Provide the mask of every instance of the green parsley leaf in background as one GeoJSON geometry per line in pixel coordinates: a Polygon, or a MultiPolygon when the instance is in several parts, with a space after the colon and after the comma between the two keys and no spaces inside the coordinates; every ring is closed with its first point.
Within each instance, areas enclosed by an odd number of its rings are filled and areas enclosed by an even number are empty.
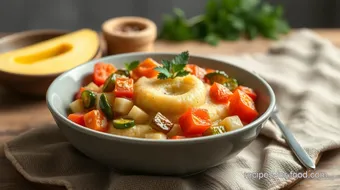
{"type": "Polygon", "coordinates": [[[245,37],[251,40],[259,36],[261,36],[275,40],[279,38],[281,34],[285,34],[289,32],[290,28],[288,23],[283,17],[283,8],[280,6],[274,6],[260,0],[208,0],[206,6],[204,14],[190,18],[186,18],[184,12],[180,9],[176,8],[173,15],[165,15],[163,25],[159,38],[163,39],[176,41],[195,40],[200,40],[212,45],[216,46],[220,40],[228,40],[233,41],[245,37]]]}

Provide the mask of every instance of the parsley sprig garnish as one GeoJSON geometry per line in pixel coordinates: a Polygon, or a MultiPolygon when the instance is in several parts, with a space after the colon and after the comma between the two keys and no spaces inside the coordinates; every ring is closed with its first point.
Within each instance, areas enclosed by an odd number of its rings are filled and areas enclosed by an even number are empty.
{"type": "Polygon", "coordinates": [[[172,60],[161,60],[162,66],[156,67],[155,70],[159,72],[158,76],[156,77],[159,79],[173,79],[177,77],[182,77],[187,75],[191,72],[189,72],[184,69],[187,64],[189,59],[189,55],[188,51],[187,51],[180,53],[181,54],[175,56],[172,60]]]}
{"type": "Polygon", "coordinates": [[[132,63],[125,63],[125,68],[129,71],[131,71],[138,67],[138,66],[140,62],[137,60],[135,61],[130,62],[132,63]]]}

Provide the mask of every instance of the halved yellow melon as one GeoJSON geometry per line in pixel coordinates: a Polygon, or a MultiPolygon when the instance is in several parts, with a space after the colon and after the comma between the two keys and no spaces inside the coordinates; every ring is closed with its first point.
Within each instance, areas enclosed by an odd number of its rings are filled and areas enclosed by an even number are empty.
{"type": "Polygon", "coordinates": [[[97,53],[99,46],[99,39],[97,34],[95,31],[88,29],[83,29],[68,34],[45,41],[29,46],[16,50],[0,54],[0,70],[11,73],[30,75],[42,75],[60,73],[86,62],[93,58],[97,53]]]}

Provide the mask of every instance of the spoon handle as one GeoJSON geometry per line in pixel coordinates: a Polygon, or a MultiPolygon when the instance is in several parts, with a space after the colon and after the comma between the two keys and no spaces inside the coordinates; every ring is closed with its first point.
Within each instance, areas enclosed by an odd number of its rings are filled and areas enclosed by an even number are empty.
{"type": "Polygon", "coordinates": [[[287,143],[291,148],[294,153],[300,162],[308,169],[315,169],[315,165],[312,159],[311,158],[301,146],[297,141],[290,130],[284,125],[276,114],[272,114],[272,115],[270,118],[270,120],[278,126],[282,132],[285,138],[287,143]]]}

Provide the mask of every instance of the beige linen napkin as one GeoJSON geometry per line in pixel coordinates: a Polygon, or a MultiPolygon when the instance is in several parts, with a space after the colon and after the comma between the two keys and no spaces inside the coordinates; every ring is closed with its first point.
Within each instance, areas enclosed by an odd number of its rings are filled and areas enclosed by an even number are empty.
{"type": "MultiPolygon", "coordinates": [[[[90,190],[109,189],[145,189],[149,190],[170,189],[206,190],[211,189],[278,189],[288,186],[298,179],[305,171],[287,146],[278,129],[268,122],[257,139],[234,158],[217,167],[210,169],[203,173],[186,178],[131,175],[124,175],[110,171],[103,166],[88,158],[72,147],[56,127],[33,130],[5,144],[5,154],[19,172],[28,180],[39,183],[64,186],[68,189],[86,189],[90,190]]],[[[339,123],[340,109],[340,53],[332,44],[307,30],[302,30],[286,39],[274,44],[269,53],[264,55],[250,55],[234,58],[234,63],[258,73],[270,82],[277,96],[277,100],[280,110],[280,116],[312,158],[316,160],[320,153],[332,149],[340,148],[340,127],[339,123]]],[[[319,177],[327,177],[326,174],[319,174],[319,177]]],[[[218,59],[231,59],[222,56],[218,59]]]]}

